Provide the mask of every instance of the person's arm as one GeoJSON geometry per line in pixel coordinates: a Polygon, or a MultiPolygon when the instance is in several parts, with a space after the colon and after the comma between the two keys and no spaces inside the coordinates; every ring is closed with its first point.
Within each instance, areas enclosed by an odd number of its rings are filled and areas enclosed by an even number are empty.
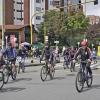
{"type": "Polygon", "coordinates": [[[92,60],[92,53],[90,49],[91,48],[86,48],[88,49],[89,59],[92,60]]]}

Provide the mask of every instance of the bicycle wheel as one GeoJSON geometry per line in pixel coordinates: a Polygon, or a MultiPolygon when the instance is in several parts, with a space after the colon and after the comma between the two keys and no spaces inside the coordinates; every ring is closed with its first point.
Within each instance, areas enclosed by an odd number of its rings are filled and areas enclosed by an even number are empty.
{"type": "Polygon", "coordinates": [[[90,78],[89,72],[87,78],[86,82],[88,87],[91,87],[93,81],[93,77],[91,76],[90,78]]]}
{"type": "Polygon", "coordinates": [[[23,73],[25,72],[25,68],[24,64],[21,64],[21,68],[23,73]]]}
{"type": "Polygon", "coordinates": [[[3,72],[0,71],[0,88],[1,90],[4,84],[4,77],[3,72]]]}
{"type": "Polygon", "coordinates": [[[6,67],[3,68],[4,79],[4,83],[7,84],[9,79],[9,69],[6,67]]]}
{"type": "Polygon", "coordinates": [[[53,79],[54,77],[55,72],[55,68],[53,67],[51,68],[50,69],[50,79],[53,79]]]}
{"type": "Polygon", "coordinates": [[[72,72],[76,71],[75,70],[75,64],[72,62],[71,61],[70,70],[72,72]]]}
{"type": "Polygon", "coordinates": [[[41,69],[40,76],[42,81],[45,81],[47,77],[47,73],[48,75],[47,71],[47,67],[45,66],[44,65],[41,69]]]}
{"type": "Polygon", "coordinates": [[[20,73],[20,71],[21,65],[19,61],[18,69],[18,73],[20,73]]]}
{"type": "Polygon", "coordinates": [[[16,71],[12,72],[14,71],[11,71],[11,76],[13,80],[16,80],[17,74],[17,69],[16,71]]]}
{"type": "Polygon", "coordinates": [[[76,89],[78,92],[82,92],[84,84],[83,76],[82,72],[78,72],[78,74],[77,74],[75,83],[76,89]]]}

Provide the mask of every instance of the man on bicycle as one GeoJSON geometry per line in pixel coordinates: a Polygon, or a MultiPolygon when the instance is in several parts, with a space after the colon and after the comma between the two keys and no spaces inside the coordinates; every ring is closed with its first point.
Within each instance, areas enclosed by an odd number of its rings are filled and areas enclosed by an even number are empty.
{"type": "MultiPolygon", "coordinates": [[[[67,66],[68,64],[69,66],[70,60],[70,54],[68,50],[68,48],[66,48],[63,54],[64,58],[64,61],[67,66]]],[[[65,65],[64,68],[65,69],[66,69],[65,65]]],[[[66,67],[70,68],[68,66],[66,67]]]]}
{"type": "Polygon", "coordinates": [[[50,48],[47,44],[44,50],[42,55],[41,60],[43,59],[43,56],[45,56],[45,62],[48,67],[48,65],[50,57],[50,48]]]}
{"type": "Polygon", "coordinates": [[[41,60],[43,59],[43,56],[45,56],[45,62],[47,67],[48,65],[48,63],[51,63],[49,64],[54,65],[54,51],[53,50],[51,51],[50,47],[47,45],[49,44],[47,44],[44,50],[42,55],[41,60]]]}
{"type": "Polygon", "coordinates": [[[74,57],[76,61],[79,54],[80,56],[81,61],[87,61],[87,65],[86,63],[82,63],[82,67],[84,68],[86,66],[89,73],[90,77],[92,77],[92,71],[90,67],[92,59],[91,56],[91,51],[89,47],[88,48],[88,44],[87,40],[83,40],[81,43],[81,46],[83,46],[79,48],[74,57]]]}
{"type": "Polygon", "coordinates": [[[4,52],[4,57],[6,57],[10,62],[11,60],[12,67],[12,71],[15,72],[16,72],[16,65],[15,67],[16,59],[16,50],[12,45],[11,43],[8,43],[8,48],[6,48],[6,50],[4,52]]]}
{"type": "Polygon", "coordinates": [[[21,57],[21,62],[25,70],[25,58],[27,54],[27,51],[25,47],[23,46],[25,45],[21,45],[19,51],[18,52],[18,56],[21,57]]]}

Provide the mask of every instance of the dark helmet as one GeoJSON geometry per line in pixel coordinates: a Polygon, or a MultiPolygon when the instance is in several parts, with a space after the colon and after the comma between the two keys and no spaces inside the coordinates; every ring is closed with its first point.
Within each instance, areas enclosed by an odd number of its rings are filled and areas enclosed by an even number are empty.
{"type": "Polygon", "coordinates": [[[87,46],[88,44],[87,40],[83,40],[81,43],[81,46],[87,46]]]}

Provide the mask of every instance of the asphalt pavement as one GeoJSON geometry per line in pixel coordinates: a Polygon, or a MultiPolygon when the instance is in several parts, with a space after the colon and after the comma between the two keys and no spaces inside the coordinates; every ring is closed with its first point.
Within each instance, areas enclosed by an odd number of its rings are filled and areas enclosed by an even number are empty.
{"type": "MultiPolygon", "coordinates": [[[[78,93],[76,90],[75,86],[75,82],[77,71],[76,72],[70,72],[70,70],[68,69],[64,70],[63,67],[63,63],[57,63],[55,67],[56,69],[54,79],[52,80],[51,81],[49,77],[46,78],[48,79],[44,82],[41,81],[40,75],[40,71],[43,65],[39,65],[35,67],[26,67],[25,73],[21,73],[17,75],[17,78],[14,82],[10,77],[8,84],[4,85],[3,89],[1,90],[0,91],[0,100],[90,100],[99,100],[100,96],[100,69],[97,69],[93,70],[93,83],[91,88],[87,88],[87,86],[85,85],[82,93],[78,93]]],[[[99,62],[99,60],[97,64],[92,64],[91,67],[93,66],[98,67],[100,66],[99,62]]],[[[78,63],[76,69],[77,70],[78,70],[78,63]]]]}

